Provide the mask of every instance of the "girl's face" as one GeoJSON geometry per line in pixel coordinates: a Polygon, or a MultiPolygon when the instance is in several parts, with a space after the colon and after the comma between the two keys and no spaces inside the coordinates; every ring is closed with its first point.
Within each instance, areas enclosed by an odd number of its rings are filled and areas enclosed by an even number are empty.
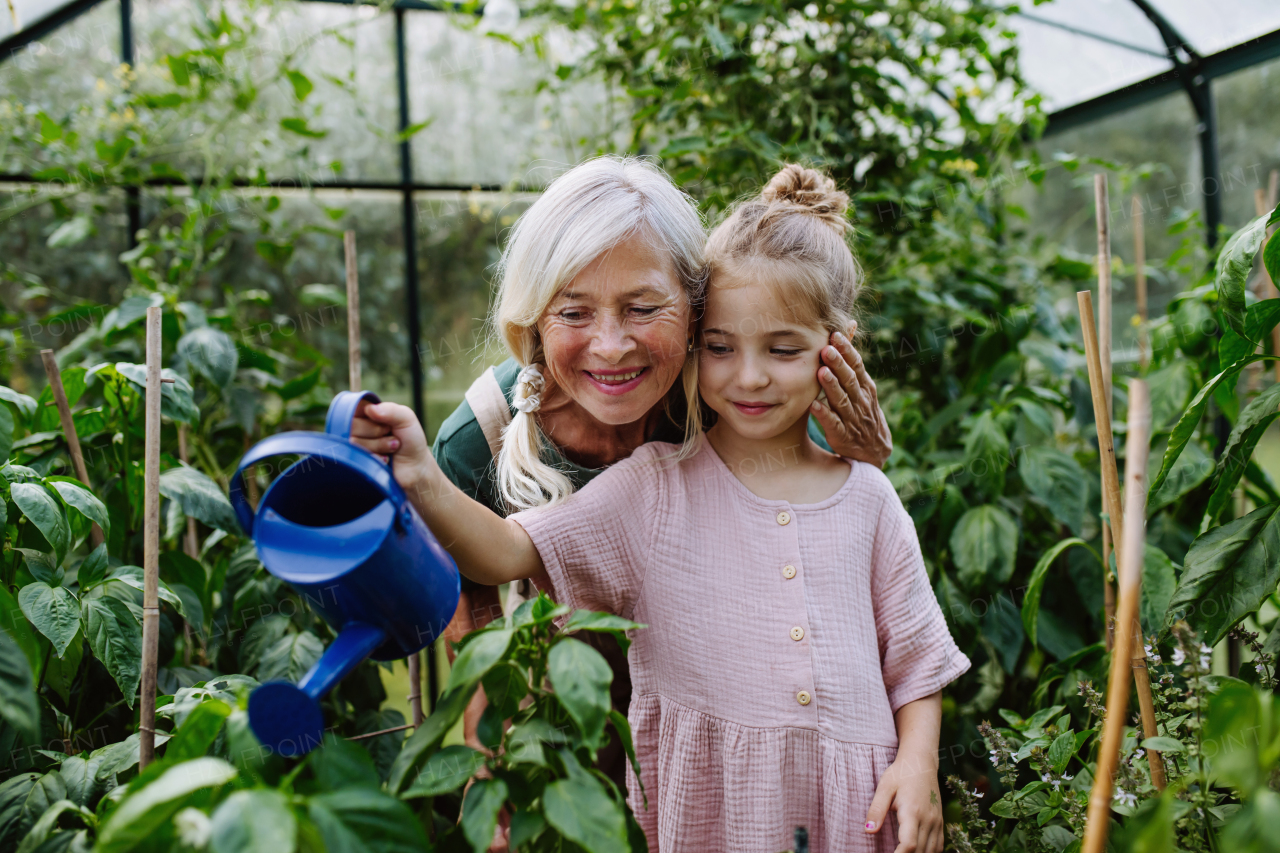
{"type": "Polygon", "coordinates": [[[800,322],[778,296],[777,289],[760,282],[722,281],[725,287],[713,282],[708,293],[707,306],[700,334],[702,346],[699,365],[699,388],[702,398],[716,412],[726,427],[745,438],[772,439],[808,416],[809,407],[821,391],[817,378],[821,350],[828,342],[829,334],[823,327],[800,322]]]}
{"type": "Polygon", "coordinates": [[[691,321],[688,300],[671,261],[642,237],[634,237],[615,246],[581,271],[550,303],[538,324],[548,370],[556,386],[600,423],[618,426],[639,421],[664,398],[679,376],[685,360],[691,321]]]}

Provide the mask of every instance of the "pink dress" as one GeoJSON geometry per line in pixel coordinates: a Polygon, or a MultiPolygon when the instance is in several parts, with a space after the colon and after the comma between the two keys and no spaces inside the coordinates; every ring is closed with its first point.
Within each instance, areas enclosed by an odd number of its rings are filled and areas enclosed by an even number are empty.
{"type": "Polygon", "coordinates": [[[650,626],[635,632],[629,655],[634,691],[629,714],[649,808],[644,808],[634,774],[628,769],[629,800],[652,849],[664,853],[777,853],[791,848],[795,826],[807,827],[812,851],[893,851],[893,824],[871,837],[862,828],[878,780],[897,754],[894,712],[904,704],[934,693],[966,671],[970,663],[954,644],[928,581],[914,527],[887,478],[874,466],[852,461],[849,479],[836,494],[817,504],[799,505],[757,497],[736,479],[705,439],[695,456],[675,463],[676,445],[651,442],[603,473],[564,503],[511,516],[528,531],[544,562],[558,602],[613,613],[650,626]]]}

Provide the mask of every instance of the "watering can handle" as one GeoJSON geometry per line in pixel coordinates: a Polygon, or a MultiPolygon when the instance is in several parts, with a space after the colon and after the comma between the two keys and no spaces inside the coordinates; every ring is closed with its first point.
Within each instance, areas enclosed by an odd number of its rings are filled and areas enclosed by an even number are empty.
{"type": "Polygon", "coordinates": [[[405,509],[407,497],[393,476],[391,468],[370,452],[337,435],[304,431],[291,431],[277,434],[261,441],[245,454],[230,482],[229,498],[241,526],[248,535],[253,535],[255,511],[245,496],[243,486],[243,473],[246,468],[269,457],[285,455],[301,455],[319,458],[321,464],[328,462],[340,464],[357,472],[388,496],[394,504],[397,515],[405,509]]]}
{"type": "Polygon", "coordinates": [[[374,393],[370,391],[361,392],[343,391],[336,395],[331,403],[326,418],[325,433],[350,440],[352,423],[361,402],[366,400],[376,404],[381,402],[380,398],[374,393]]]}

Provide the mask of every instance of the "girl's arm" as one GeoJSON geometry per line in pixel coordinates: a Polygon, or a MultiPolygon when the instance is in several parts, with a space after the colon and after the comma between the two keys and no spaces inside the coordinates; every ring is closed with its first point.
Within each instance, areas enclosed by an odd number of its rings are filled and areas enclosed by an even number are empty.
{"type": "Polygon", "coordinates": [[[412,408],[389,402],[374,404],[363,402],[352,427],[353,442],[374,453],[390,457],[395,478],[430,529],[453,557],[462,573],[473,581],[492,586],[539,575],[544,571],[543,563],[529,536],[519,524],[501,517],[466,494],[448,479],[432,457],[421,426],[412,408]]]}
{"type": "Polygon", "coordinates": [[[905,704],[894,714],[899,741],[897,757],[880,779],[867,818],[866,831],[873,834],[881,831],[890,808],[896,812],[899,829],[899,843],[895,853],[942,853],[944,841],[944,824],[938,782],[938,753],[941,719],[941,692],[905,704]]]}

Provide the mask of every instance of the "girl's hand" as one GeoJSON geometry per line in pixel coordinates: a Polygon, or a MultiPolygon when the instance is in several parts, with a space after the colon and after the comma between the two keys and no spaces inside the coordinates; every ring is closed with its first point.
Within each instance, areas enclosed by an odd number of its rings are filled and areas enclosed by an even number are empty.
{"type": "MultiPolygon", "coordinates": [[[[876,385],[867,373],[862,359],[847,337],[837,332],[831,335],[831,345],[822,349],[822,358],[826,365],[818,369],[818,379],[825,392],[826,402],[814,401],[811,411],[822,427],[834,452],[842,456],[882,467],[892,451],[892,436],[878,401],[876,385]]],[[[855,322],[850,324],[850,335],[854,334],[857,326],[855,322]]]]}
{"type": "Polygon", "coordinates": [[[423,429],[412,409],[406,406],[390,402],[373,404],[365,400],[360,403],[352,423],[351,441],[370,452],[390,459],[396,481],[408,492],[422,488],[428,479],[428,475],[435,463],[428,447],[423,429]]]}
{"type": "Polygon", "coordinates": [[[898,826],[898,844],[893,853],[939,853],[943,850],[945,834],[941,801],[938,791],[936,763],[923,759],[914,760],[900,752],[898,757],[882,775],[867,815],[865,829],[872,834],[881,832],[890,808],[896,812],[898,826]]]}

